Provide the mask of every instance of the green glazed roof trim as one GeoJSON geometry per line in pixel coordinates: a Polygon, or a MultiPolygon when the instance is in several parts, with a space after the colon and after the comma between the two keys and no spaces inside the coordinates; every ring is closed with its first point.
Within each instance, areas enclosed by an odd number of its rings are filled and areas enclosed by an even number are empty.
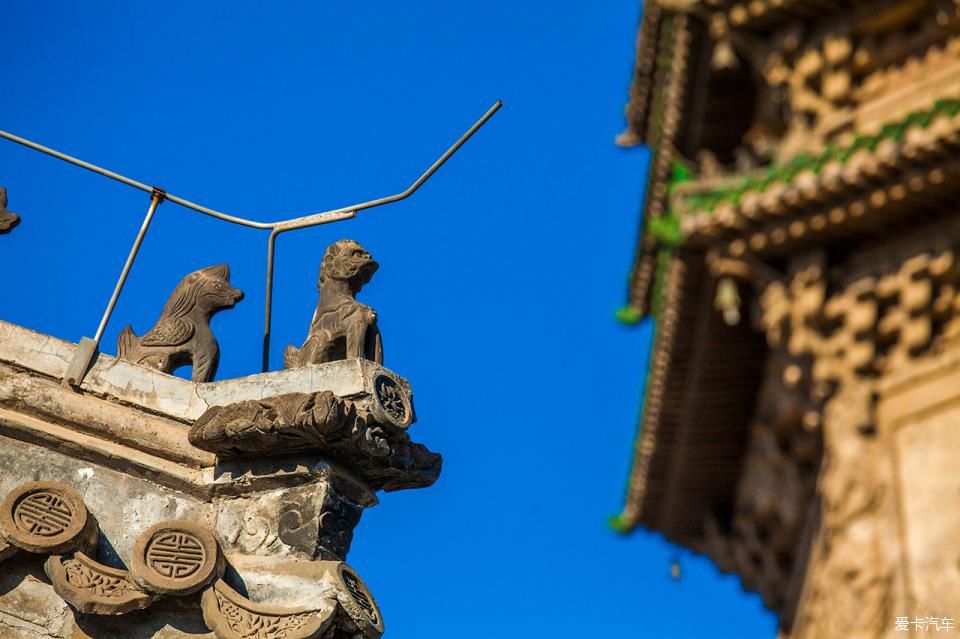
{"type": "Polygon", "coordinates": [[[691,181],[695,178],[694,170],[684,161],[675,158],[671,163],[671,173],[667,189],[672,190],[678,184],[691,181]]]}
{"type": "MultiPolygon", "coordinates": [[[[658,249],[653,288],[651,295],[650,315],[657,317],[660,311],[663,282],[667,267],[672,256],[672,249],[683,244],[685,237],[682,231],[679,217],[673,214],[668,207],[664,215],[648,220],[645,231],[657,239],[658,249]]],[[[694,180],[694,173],[687,164],[679,160],[673,160],[671,164],[671,172],[667,182],[668,193],[678,184],[694,180]]],[[[615,316],[617,320],[626,325],[636,325],[643,317],[639,310],[630,304],[616,311],[615,316]]]]}
{"type": "Polygon", "coordinates": [[[658,240],[660,244],[668,246],[677,246],[683,243],[684,237],[680,224],[680,220],[675,215],[667,214],[658,218],[652,219],[648,225],[647,231],[653,235],[658,240]]]}
{"type": "Polygon", "coordinates": [[[615,318],[621,323],[630,326],[636,325],[642,320],[643,316],[640,310],[630,304],[619,309],[615,313],[615,318]]]}
{"type": "Polygon", "coordinates": [[[851,144],[843,147],[829,145],[818,155],[800,154],[787,161],[772,165],[762,172],[742,178],[738,183],[711,191],[690,194],[684,197],[685,208],[692,211],[712,211],[722,204],[738,205],[744,195],[751,192],[762,192],[775,182],[790,183],[798,174],[809,171],[817,173],[830,162],[846,163],[859,150],[873,151],[884,140],[900,141],[910,127],[927,128],[938,115],[954,116],[960,112],[960,99],[943,99],[935,102],[929,110],[912,112],[901,121],[885,125],[877,134],[857,136],[851,144]]]}
{"type": "MultiPolygon", "coordinates": [[[[685,237],[682,231],[679,217],[673,214],[668,205],[666,212],[659,217],[647,220],[644,232],[652,235],[661,249],[676,247],[683,244],[685,237]]],[[[670,173],[666,183],[667,190],[670,194],[676,185],[691,181],[695,178],[695,174],[689,165],[680,159],[671,160],[670,173]]],[[[659,313],[659,301],[662,275],[666,263],[669,259],[671,253],[664,256],[662,250],[658,252],[655,280],[651,297],[650,314],[656,317],[659,313]]],[[[623,324],[631,326],[636,325],[645,316],[634,306],[629,304],[615,311],[615,318],[623,324]]]]}
{"type": "Polygon", "coordinates": [[[668,197],[668,202],[663,215],[649,220],[646,230],[656,238],[661,246],[675,247],[683,244],[685,238],[681,227],[680,220],[669,207],[669,194],[673,192],[677,185],[692,181],[696,177],[690,166],[680,159],[673,159],[670,166],[670,175],[667,181],[666,186],[668,197]]]}
{"type": "MultiPolygon", "coordinates": [[[[650,371],[650,363],[658,349],[658,339],[660,335],[656,322],[653,328],[647,362],[647,373],[644,383],[639,422],[634,440],[635,444],[640,441],[642,435],[648,403],[651,380],[650,371]]],[[[608,526],[617,533],[626,535],[638,527],[638,523],[630,519],[624,511],[619,514],[611,517],[607,521],[608,526]]],[[[628,472],[627,498],[629,498],[630,479],[632,478],[635,455],[630,458],[630,468],[628,472]]],[[[658,273],[667,271],[661,264],[658,268],[658,273]]]]}
{"type": "Polygon", "coordinates": [[[668,82],[672,66],[674,37],[673,20],[669,18],[663,21],[658,40],[658,47],[655,60],[654,76],[660,86],[651,88],[653,95],[650,107],[650,114],[647,125],[647,143],[654,148],[659,147],[663,112],[666,106],[665,99],[665,92],[660,87],[668,82]]]}
{"type": "Polygon", "coordinates": [[[631,532],[635,527],[623,513],[610,517],[607,522],[609,527],[614,531],[621,534],[625,534],[631,532]]]}
{"type": "Polygon", "coordinates": [[[651,299],[651,315],[655,318],[659,318],[662,308],[663,297],[666,277],[673,254],[673,248],[665,247],[658,250],[656,267],[654,278],[654,284],[651,299]]]}

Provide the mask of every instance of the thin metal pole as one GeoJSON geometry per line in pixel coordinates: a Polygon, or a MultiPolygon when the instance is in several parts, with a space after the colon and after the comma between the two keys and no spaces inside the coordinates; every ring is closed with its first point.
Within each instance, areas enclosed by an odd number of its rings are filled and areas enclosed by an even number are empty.
{"type": "Polygon", "coordinates": [[[66,154],[19,136],[0,130],[0,136],[6,139],[57,158],[80,167],[94,172],[120,182],[129,186],[145,191],[149,193],[153,191],[153,187],[147,185],[124,176],[66,154]]]}
{"type": "Polygon", "coordinates": [[[413,194],[497,112],[502,106],[502,101],[497,100],[483,116],[478,120],[452,145],[410,186],[405,190],[397,194],[312,215],[280,222],[275,225],[278,230],[283,231],[309,227],[345,219],[337,216],[353,213],[347,217],[352,217],[360,211],[392,203],[406,198],[413,194]],[[326,219],[332,216],[336,219],[326,219]]]}
{"type": "MultiPolygon", "coordinates": [[[[482,126],[503,106],[499,99],[490,109],[409,187],[401,193],[320,213],[274,222],[261,222],[227,214],[195,203],[167,192],[165,199],[209,216],[229,222],[253,228],[268,230],[279,228],[289,230],[308,227],[348,218],[354,215],[341,216],[349,212],[356,212],[394,202],[408,197],[414,192],[428,179],[482,126]]],[[[153,192],[153,187],[19,136],[0,130],[0,137],[9,140],[146,192],[153,192]]]]}
{"type": "Polygon", "coordinates": [[[268,240],[265,296],[264,329],[262,348],[262,372],[267,372],[269,368],[270,342],[271,334],[273,279],[275,250],[276,238],[279,232],[275,230],[270,233],[268,240]]]}
{"type": "Polygon", "coordinates": [[[164,198],[163,192],[157,189],[153,189],[149,207],[131,250],[128,256],[107,307],[101,319],[100,323],[93,339],[98,347],[106,327],[113,312],[124,285],[158,206],[164,198]]]}
{"type": "MultiPolygon", "coordinates": [[[[0,130],[0,137],[49,155],[145,192],[152,193],[154,188],[143,183],[96,165],[2,130],[0,130]]],[[[254,228],[265,229],[271,229],[275,224],[252,221],[220,212],[168,193],[165,199],[210,216],[230,222],[254,228]]]]}

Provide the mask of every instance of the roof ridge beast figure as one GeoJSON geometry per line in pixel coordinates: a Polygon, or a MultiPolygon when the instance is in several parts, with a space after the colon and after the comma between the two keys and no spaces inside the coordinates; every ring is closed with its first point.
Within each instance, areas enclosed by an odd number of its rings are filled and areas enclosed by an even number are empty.
{"type": "Polygon", "coordinates": [[[355,296],[372,277],[379,266],[362,246],[353,240],[344,239],[330,245],[324,255],[321,265],[318,286],[320,297],[305,343],[298,349],[291,345],[286,348],[284,359],[285,368],[293,368],[339,360],[358,358],[369,359],[381,365],[383,358],[381,337],[377,325],[377,316],[373,309],[356,301],[355,296]]]}
{"type": "Polygon", "coordinates": [[[182,366],[193,363],[192,382],[210,382],[215,375],[219,360],[219,346],[209,324],[211,317],[218,311],[232,307],[243,298],[243,292],[229,285],[230,271],[228,265],[222,264],[198,270],[184,277],[167,301],[155,326],[141,338],[137,336],[130,325],[123,329],[118,339],[118,358],[157,369],[169,374],[182,366]]]}

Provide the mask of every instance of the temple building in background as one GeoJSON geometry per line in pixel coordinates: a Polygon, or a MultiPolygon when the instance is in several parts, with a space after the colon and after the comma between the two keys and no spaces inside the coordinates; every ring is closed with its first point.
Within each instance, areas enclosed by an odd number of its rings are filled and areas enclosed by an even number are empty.
{"type": "Polygon", "coordinates": [[[960,214],[960,9],[954,0],[751,0],[647,0],[641,25],[625,131],[617,140],[623,146],[650,145],[652,153],[642,227],[622,321],[653,317],[657,326],[624,508],[613,524],[623,533],[644,526],[732,571],[780,617],[780,636],[807,639],[894,637],[924,618],[957,633],[960,617],[960,362],[960,214]]]}

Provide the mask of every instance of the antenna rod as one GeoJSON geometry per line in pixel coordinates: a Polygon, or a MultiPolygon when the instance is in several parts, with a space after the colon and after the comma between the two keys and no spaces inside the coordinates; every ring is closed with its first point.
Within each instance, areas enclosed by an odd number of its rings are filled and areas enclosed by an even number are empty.
{"type": "MultiPolygon", "coordinates": [[[[166,193],[166,200],[215,218],[252,228],[267,230],[279,229],[284,231],[308,227],[348,218],[354,215],[341,216],[341,214],[363,210],[394,202],[410,196],[428,179],[482,126],[502,107],[502,102],[498,99],[492,107],[407,189],[397,194],[320,213],[274,222],[261,222],[227,214],[198,204],[170,193],[166,193]]],[[[40,144],[0,129],[0,137],[67,162],[148,193],[153,193],[154,187],[40,144]]]]}

